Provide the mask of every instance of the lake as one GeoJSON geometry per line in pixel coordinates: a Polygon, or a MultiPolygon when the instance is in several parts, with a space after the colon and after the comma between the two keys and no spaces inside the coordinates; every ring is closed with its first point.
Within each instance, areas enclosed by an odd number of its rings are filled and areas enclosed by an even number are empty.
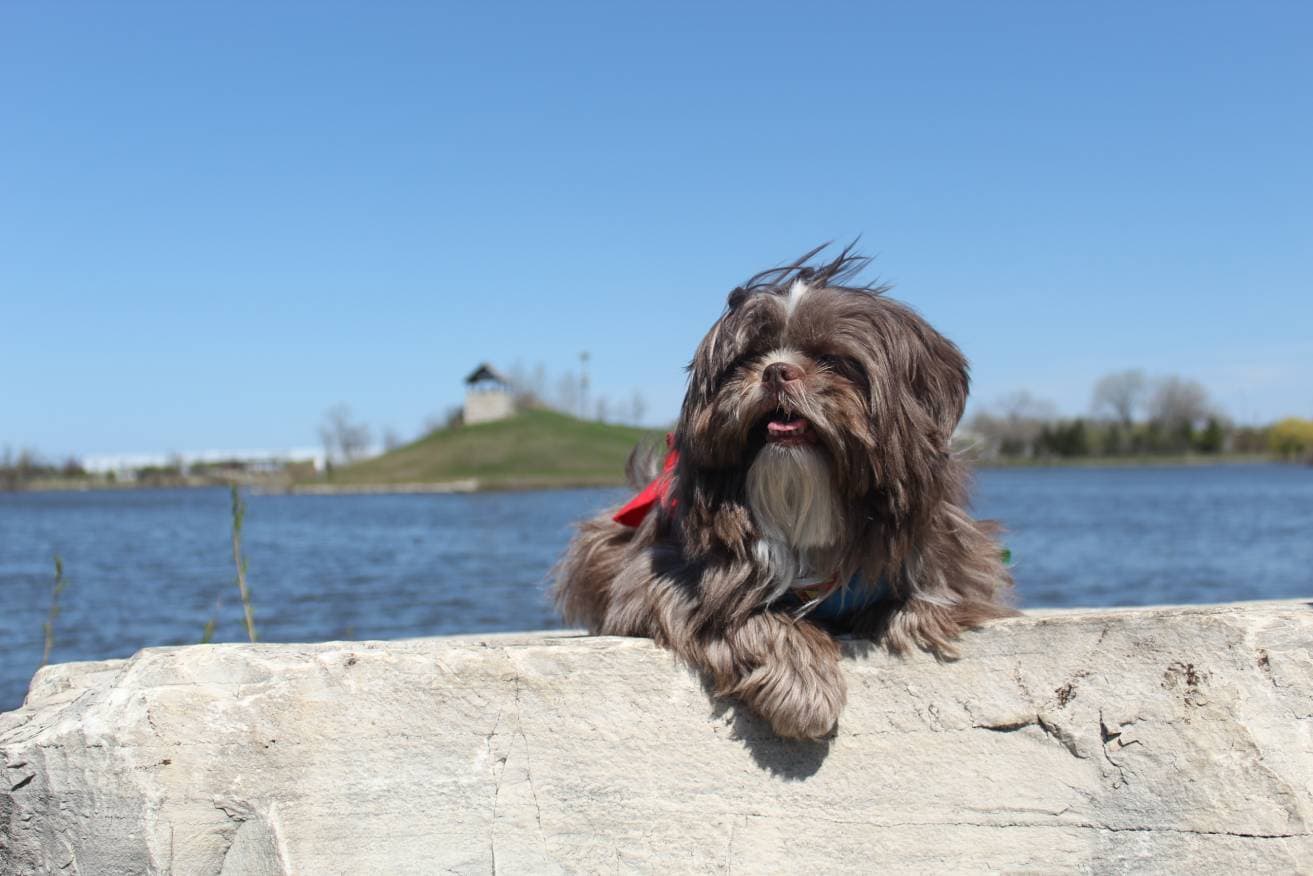
{"type": "MultiPolygon", "coordinates": [[[[561,625],[544,596],[548,570],[568,540],[570,523],[629,495],[627,490],[596,489],[461,495],[249,495],[244,536],[258,632],[265,642],[400,638],[454,633],[555,628],[561,625]]],[[[1313,596],[1313,468],[1271,465],[1226,465],[1206,467],[991,469],[977,475],[975,512],[1005,523],[1022,607],[1119,606],[1313,596]]],[[[217,618],[216,641],[237,641],[245,638],[231,559],[229,497],[225,489],[0,493],[0,711],[18,706],[42,652],[42,625],[49,607],[54,551],[63,557],[68,585],[56,625],[52,662],[127,656],[144,646],[198,642],[208,619],[217,618]]]]}

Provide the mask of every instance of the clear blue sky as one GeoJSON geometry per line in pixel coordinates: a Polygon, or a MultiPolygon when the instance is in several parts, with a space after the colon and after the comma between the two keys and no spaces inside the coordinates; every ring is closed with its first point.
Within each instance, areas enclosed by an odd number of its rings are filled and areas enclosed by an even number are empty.
{"type": "Polygon", "coordinates": [[[1023,387],[1079,414],[1098,375],[1127,366],[1200,378],[1236,418],[1313,414],[1313,9],[1308,3],[570,4],[91,3],[79,5],[12,2],[0,5],[0,442],[58,453],[313,445],[321,411],[343,400],[372,425],[414,434],[425,417],[460,401],[460,377],[479,360],[571,369],[581,348],[592,352],[594,388],[615,398],[643,390],[653,423],[675,416],[690,351],[739,279],[826,240],[862,236],[884,279],[963,347],[973,362],[977,405],[1023,387]]]}

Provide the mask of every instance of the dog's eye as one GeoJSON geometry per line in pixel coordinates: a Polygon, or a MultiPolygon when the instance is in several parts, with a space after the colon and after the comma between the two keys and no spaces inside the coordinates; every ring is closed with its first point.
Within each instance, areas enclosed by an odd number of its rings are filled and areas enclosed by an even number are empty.
{"type": "Polygon", "coordinates": [[[840,355],[830,354],[821,354],[814,357],[818,365],[826,370],[843,378],[852,384],[865,390],[869,388],[869,381],[867,375],[861,365],[854,359],[840,355]]]}
{"type": "Polygon", "coordinates": [[[717,373],[716,380],[717,383],[722,383],[739,373],[756,357],[751,353],[742,353],[728,363],[717,373]]]}
{"type": "Polygon", "coordinates": [[[856,378],[861,374],[860,366],[853,360],[847,357],[831,354],[822,354],[815,357],[815,361],[823,367],[847,377],[856,378]]]}

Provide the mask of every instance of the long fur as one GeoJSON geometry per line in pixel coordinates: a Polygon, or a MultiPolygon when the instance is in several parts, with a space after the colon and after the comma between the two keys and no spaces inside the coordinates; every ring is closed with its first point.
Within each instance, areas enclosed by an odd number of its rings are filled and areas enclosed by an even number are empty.
{"type": "MultiPolygon", "coordinates": [[[[718,695],[738,698],[787,738],[823,737],[834,728],[846,697],[834,632],[873,637],[895,652],[917,647],[955,657],[954,641],[963,631],[1014,612],[1005,602],[1012,584],[991,527],[966,513],[968,472],[948,447],[969,391],[967,365],[960,351],[907,306],[885,296],[884,286],[847,285],[868,263],[846,249],[833,261],[812,265],[819,248],[786,266],[762,272],[729,294],[726,310],[701,342],[689,367],[689,382],[673,443],[679,455],[667,501],[634,529],[611,521],[612,510],[582,524],[557,569],[554,597],[564,617],[596,634],[649,636],[710,676],[718,695]],[[853,575],[885,586],[890,597],[837,624],[822,625],[779,604],[785,590],[815,580],[848,581],[853,575]],[[793,447],[766,443],[764,421],[779,410],[805,418],[817,442],[793,447]],[[798,368],[801,377],[781,382],[763,373],[776,361],[798,368]]],[[[631,458],[630,479],[644,483],[660,460],[631,458]]]]}

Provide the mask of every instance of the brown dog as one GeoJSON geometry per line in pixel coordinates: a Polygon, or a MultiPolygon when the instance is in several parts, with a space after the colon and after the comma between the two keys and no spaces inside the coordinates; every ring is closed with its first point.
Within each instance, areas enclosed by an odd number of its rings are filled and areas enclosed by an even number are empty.
{"type": "MultiPolygon", "coordinates": [[[[958,348],[878,286],[846,285],[869,261],[845,251],[828,264],[809,265],[819,248],[790,265],[760,273],[730,294],[726,310],[697,348],[666,470],[630,505],[583,523],[558,568],[554,597],[565,619],[600,634],[650,637],[711,677],[718,695],[736,697],[765,719],[780,736],[808,739],[824,736],[834,727],[847,695],[833,632],[875,638],[896,652],[916,646],[952,657],[954,639],[964,630],[1015,612],[1003,602],[1012,585],[990,526],[967,514],[966,468],[950,451],[950,438],[963,412],[968,389],[967,363],[958,348]]],[[[637,454],[630,462],[631,480],[640,473],[637,454]]]]}

